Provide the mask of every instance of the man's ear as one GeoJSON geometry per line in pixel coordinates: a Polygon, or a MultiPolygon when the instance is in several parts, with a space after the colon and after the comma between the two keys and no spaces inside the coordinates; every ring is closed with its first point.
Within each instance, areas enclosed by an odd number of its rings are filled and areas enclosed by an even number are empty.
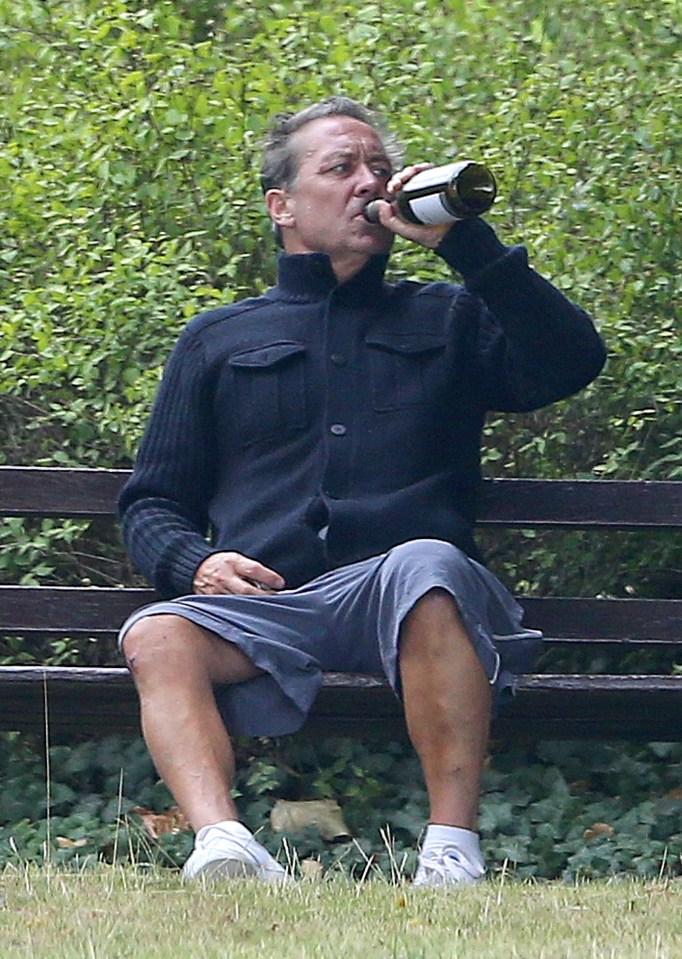
{"type": "Polygon", "coordinates": [[[265,195],[265,202],[268,213],[273,223],[282,228],[291,227],[295,225],[295,217],[292,209],[291,196],[287,191],[280,189],[269,189],[265,195]]]}

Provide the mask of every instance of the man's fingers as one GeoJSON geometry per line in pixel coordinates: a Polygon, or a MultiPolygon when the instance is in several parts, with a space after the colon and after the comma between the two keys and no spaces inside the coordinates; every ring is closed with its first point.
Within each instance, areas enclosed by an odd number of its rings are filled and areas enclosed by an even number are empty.
{"type": "Polygon", "coordinates": [[[210,555],[200,566],[195,577],[193,587],[196,593],[210,595],[234,594],[239,595],[261,595],[284,588],[285,582],[280,575],[256,561],[235,552],[225,552],[210,555]]]}
{"type": "Polygon", "coordinates": [[[243,557],[241,561],[235,564],[235,572],[239,576],[262,589],[275,591],[283,588],[285,584],[283,577],[271,569],[254,560],[243,557]]]}
{"type": "Polygon", "coordinates": [[[264,596],[262,595],[272,596],[279,591],[272,588],[272,587],[260,582],[256,579],[243,579],[241,582],[241,586],[240,593],[246,596],[264,596]]]}
{"type": "Polygon", "coordinates": [[[215,574],[210,576],[197,577],[194,582],[194,588],[197,593],[211,595],[229,594],[235,592],[235,587],[240,581],[235,577],[215,574]]]}
{"type": "Polygon", "coordinates": [[[267,587],[235,574],[231,576],[220,576],[195,582],[195,588],[198,593],[206,595],[261,595],[275,592],[267,587]]]}
{"type": "Polygon", "coordinates": [[[387,193],[394,194],[400,191],[405,184],[415,175],[427,169],[431,168],[433,164],[426,162],[409,165],[391,176],[387,186],[387,193]]]}

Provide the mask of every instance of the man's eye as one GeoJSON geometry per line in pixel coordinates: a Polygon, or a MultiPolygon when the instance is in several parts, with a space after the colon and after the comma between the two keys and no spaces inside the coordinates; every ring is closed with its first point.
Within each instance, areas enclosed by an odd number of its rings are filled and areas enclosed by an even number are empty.
{"type": "Polygon", "coordinates": [[[375,176],[382,179],[386,179],[390,178],[392,172],[391,168],[386,166],[380,165],[373,168],[373,172],[375,176]]]}
{"type": "Polygon", "coordinates": [[[346,161],[342,161],[334,165],[331,169],[332,172],[339,173],[344,173],[348,172],[350,168],[350,164],[346,161]]]}

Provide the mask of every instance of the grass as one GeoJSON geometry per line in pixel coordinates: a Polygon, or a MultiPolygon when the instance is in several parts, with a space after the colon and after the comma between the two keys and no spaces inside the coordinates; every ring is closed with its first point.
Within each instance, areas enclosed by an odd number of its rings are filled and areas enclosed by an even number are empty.
{"type": "Polygon", "coordinates": [[[271,956],[281,959],[347,959],[354,956],[375,959],[522,959],[675,959],[682,955],[682,882],[600,881],[575,885],[522,883],[502,878],[451,893],[417,890],[379,880],[356,883],[340,878],[302,882],[284,889],[243,881],[206,888],[183,885],[175,872],[103,866],[82,872],[51,867],[6,868],[0,875],[0,951],[3,957],[43,957],[51,959],[196,958],[262,959],[271,956]]]}

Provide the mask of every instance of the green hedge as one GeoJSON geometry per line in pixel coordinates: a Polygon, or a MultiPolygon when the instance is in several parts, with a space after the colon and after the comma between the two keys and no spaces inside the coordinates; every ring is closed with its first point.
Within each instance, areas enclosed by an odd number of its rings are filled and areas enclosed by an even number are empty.
{"type": "MultiPolygon", "coordinates": [[[[682,340],[676,306],[680,299],[680,182],[682,86],[679,82],[680,33],[675,1],[619,0],[449,0],[360,2],[171,0],[0,0],[0,338],[0,463],[120,466],[130,463],[171,345],[187,319],[199,310],[259,291],[271,284],[276,253],[258,187],[259,145],[268,116],[333,93],[345,93],[374,105],[388,117],[411,159],[447,160],[455,153],[485,159],[495,171],[502,190],[490,218],[507,242],[527,242],[533,262],[594,315],[611,353],[603,376],[581,395],[534,414],[491,419],[486,429],[485,469],[493,475],[682,479],[682,340]]],[[[517,590],[654,595],[641,569],[652,570],[658,592],[680,593],[682,557],[672,538],[586,543],[580,537],[516,539],[491,544],[495,566],[517,590]]],[[[32,526],[18,522],[0,533],[0,579],[114,584],[129,576],[112,540],[52,523],[32,526]]],[[[419,248],[399,242],[391,264],[394,276],[445,277],[446,268],[419,248]]]]}
{"type": "MultiPolygon", "coordinates": [[[[527,242],[533,263],[593,314],[609,345],[609,364],[600,379],[580,396],[536,414],[490,420],[485,463],[490,474],[682,479],[680,276],[681,38],[677,0],[448,0],[335,0],[229,0],[0,0],[0,464],[129,465],[169,350],[186,319],[202,309],[259,291],[272,282],[275,254],[257,183],[260,141],[267,116],[336,92],[356,97],[385,112],[411,159],[445,161],[454,155],[481,157],[495,170],[501,189],[491,220],[507,242],[527,242]]],[[[522,875],[593,875],[620,868],[647,873],[679,865],[679,800],[665,796],[679,783],[680,755],[677,746],[624,754],[619,747],[547,747],[536,765],[521,753],[497,758],[486,787],[482,824],[494,863],[508,858],[522,875]],[[613,825],[615,833],[588,841],[581,837],[596,819],[613,825]]],[[[260,825],[275,794],[338,795],[367,852],[376,852],[381,815],[388,817],[400,852],[412,849],[424,808],[400,750],[373,757],[349,745],[279,765],[266,753],[248,761],[239,781],[252,826],[260,825]]],[[[53,854],[66,859],[89,854],[151,855],[132,825],[119,828],[117,818],[136,803],[162,807],[169,797],[155,782],[142,744],[113,742],[52,751],[51,834],[88,840],[88,846],[53,854]],[[126,768],[121,809],[117,799],[121,766],[126,768]]],[[[634,534],[625,541],[602,537],[598,547],[576,536],[556,543],[542,536],[489,545],[497,566],[520,591],[646,593],[641,569],[673,573],[681,568],[680,548],[664,537],[655,543],[634,534]]],[[[0,531],[0,578],[12,582],[119,582],[128,574],[111,538],[76,523],[25,524],[15,520],[0,531]]],[[[47,829],[43,764],[11,739],[0,755],[5,786],[0,803],[0,858],[41,858],[47,829]]],[[[402,243],[392,259],[393,276],[444,277],[445,270],[422,251],[402,243]]],[[[65,640],[40,652],[54,662],[99,661],[108,654],[65,640]]],[[[0,650],[4,662],[26,661],[36,650],[9,638],[0,650]]],[[[321,850],[326,862],[363,863],[355,847],[321,850]]],[[[172,862],[182,858],[188,838],[165,842],[172,862]]]]}
{"type": "MultiPolygon", "coordinates": [[[[621,744],[545,743],[532,750],[500,748],[485,774],[480,822],[484,850],[490,874],[504,872],[522,878],[573,880],[627,873],[638,876],[680,876],[682,870],[682,746],[678,744],[626,748],[621,744]]],[[[428,812],[415,755],[400,743],[363,744],[345,739],[314,743],[298,740],[291,742],[241,744],[237,802],[245,822],[274,854],[281,853],[284,838],[299,859],[318,858],[327,870],[340,870],[357,877],[377,874],[411,876],[416,865],[416,849],[428,812]],[[315,827],[282,836],[270,830],[270,812],[276,799],[337,799],[353,839],[335,843],[323,842],[315,827]]],[[[79,869],[98,861],[155,862],[171,867],[180,866],[192,848],[192,834],[186,831],[151,841],[134,809],[141,806],[159,813],[172,807],[172,799],[157,779],[143,743],[112,737],[74,747],[52,747],[48,771],[41,756],[15,742],[9,752],[0,749],[0,770],[4,786],[0,798],[0,864],[25,862],[70,864],[79,869]]]]}
{"type": "MultiPolygon", "coordinates": [[[[339,91],[367,101],[386,113],[412,159],[446,160],[454,152],[486,159],[498,175],[502,191],[492,219],[506,241],[527,241],[534,262],[594,314],[609,343],[611,362],[598,384],[579,398],[540,414],[490,424],[488,462],[494,471],[551,476],[573,474],[661,478],[682,475],[682,419],[679,405],[681,344],[673,306],[680,293],[680,183],[682,91],[677,63],[681,42],[675,0],[563,2],[559,0],[441,0],[324,3],[319,0],[143,3],[121,0],[0,0],[0,55],[3,61],[0,172],[0,320],[3,456],[7,462],[122,464],[132,455],[165,357],[182,324],[199,309],[262,289],[271,282],[274,256],[257,184],[258,151],[265,119],[276,111],[339,91]]],[[[443,275],[441,267],[420,250],[403,247],[395,254],[394,273],[427,277],[443,275]]]]}

